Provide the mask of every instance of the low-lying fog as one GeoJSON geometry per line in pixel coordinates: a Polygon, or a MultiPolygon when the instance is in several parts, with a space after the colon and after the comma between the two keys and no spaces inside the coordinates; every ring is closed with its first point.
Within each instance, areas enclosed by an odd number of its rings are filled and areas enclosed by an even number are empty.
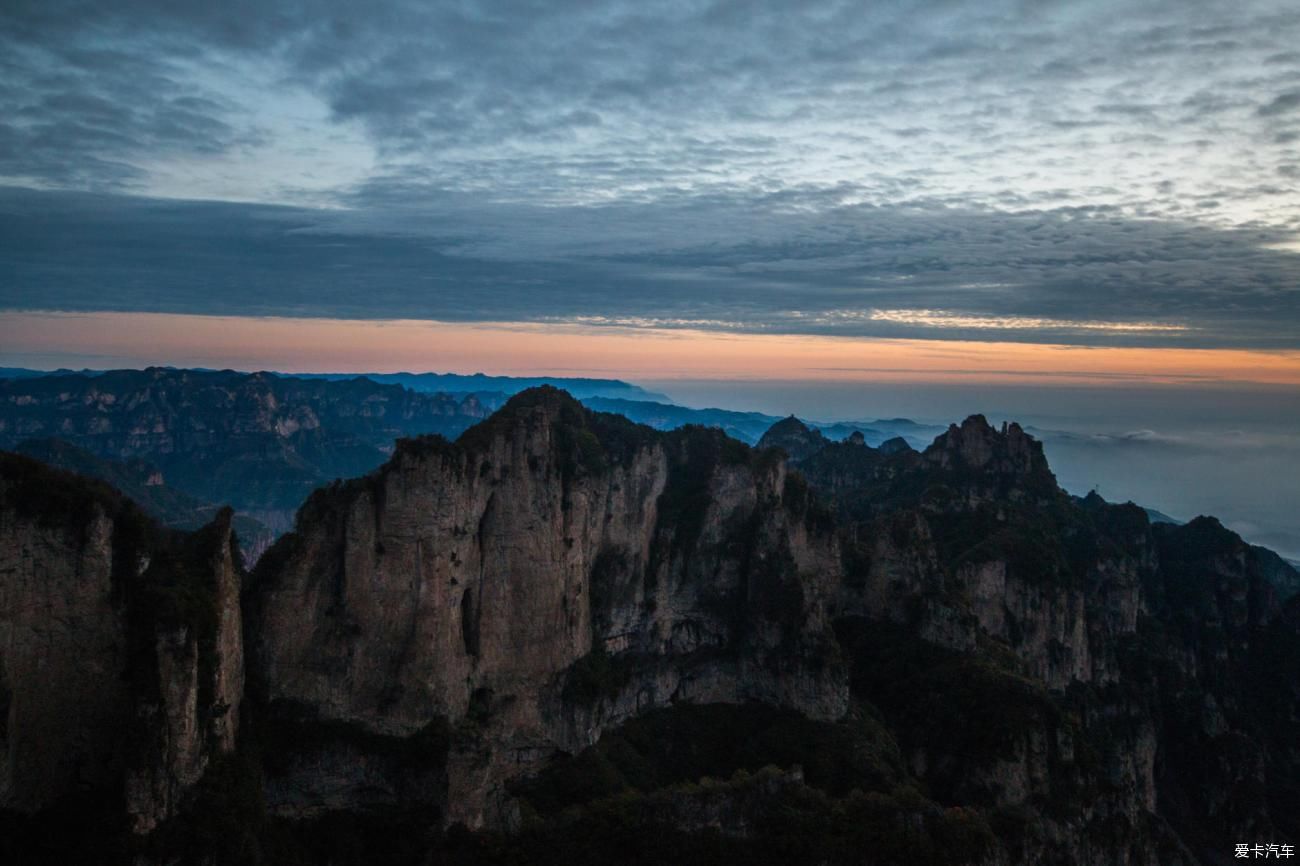
{"type": "Polygon", "coordinates": [[[1094,488],[1109,501],[1131,500],[1183,521],[1203,513],[1213,515],[1251,542],[1266,546],[1291,559],[1300,559],[1300,390],[1254,386],[1014,386],[1002,385],[677,381],[646,383],[684,405],[758,411],[825,421],[907,417],[917,421],[948,423],[979,412],[993,422],[1016,419],[1043,441],[1052,467],[1065,490],[1081,495],[1094,488]]]}

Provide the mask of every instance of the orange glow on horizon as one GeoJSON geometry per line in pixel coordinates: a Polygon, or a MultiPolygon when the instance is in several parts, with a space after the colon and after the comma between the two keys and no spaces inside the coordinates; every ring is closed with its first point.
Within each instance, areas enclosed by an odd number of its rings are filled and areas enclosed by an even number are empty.
{"type": "Polygon", "coordinates": [[[1300,352],[1214,349],[1086,347],[1048,344],[784,335],[522,323],[455,323],[410,320],[384,321],[263,317],[233,317],[148,313],[59,313],[7,312],[0,316],[0,343],[7,364],[22,358],[71,356],[103,359],[92,368],[137,367],[155,364],[295,372],[482,372],[490,374],[616,377],[647,380],[698,379],[907,382],[967,381],[1017,383],[1098,384],[1136,383],[1201,384],[1236,382],[1300,386],[1300,352]]]}

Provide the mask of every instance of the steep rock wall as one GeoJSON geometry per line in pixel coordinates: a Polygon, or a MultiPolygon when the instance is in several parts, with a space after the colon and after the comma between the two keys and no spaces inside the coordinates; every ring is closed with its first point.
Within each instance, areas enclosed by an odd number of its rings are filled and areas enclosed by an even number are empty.
{"type": "Polygon", "coordinates": [[[113,520],[95,503],[81,526],[43,523],[9,507],[0,508],[0,717],[0,806],[29,813],[80,787],[104,785],[120,768],[122,759],[115,736],[130,716],[131,706],[122,678],[126,657],[124,621],[113,594],[113,520]]]}
{"type": "Polygon", "coordinates": [[[779,460],[760,461],[746,448],[710,430],[660,434],[584,410],[562,393],[548,389],[513,399],[501,414],[454,445],[434,439],[408,443],[380,473],[319,494],[304,507],[296,533],[270,552],[258,573],[252,625],[258,681],[268,704],[305,707],[318,719],[347,722],[384,735],[409,736],[441,718],[453,727],[448,820],[510,823],[504,783],[561,750],[579,751],[611,724],[673,700],[732,701],[759,698],[824,717],[844,713],[848,693],[844,672],[836,669],[826,604],[839,570],[834,535],[809,523],[807,496],[788,504],[785,469],[779,460]]]}
{"type": "Polygon", "coordinates": [[[136,830],[144,833],[177,812],[183,795],[198,780],[211,759],[235,749],[244,686],[240,572],[227,509],[211,525],[192,536],[161,530],[113,489],[14,455],[0,455],[0,755],[0,808],[33,814],[69,796],[91,791],[108,803],[123,798],[136,830]]]}

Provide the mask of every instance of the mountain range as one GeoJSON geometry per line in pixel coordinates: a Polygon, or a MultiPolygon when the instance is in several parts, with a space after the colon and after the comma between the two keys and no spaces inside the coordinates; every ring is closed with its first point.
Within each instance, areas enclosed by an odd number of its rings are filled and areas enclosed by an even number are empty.
{"type": "MultiPolygon", "coordinates": [[[[242,373],[196,369],[187,371],[174,368],[151,368],[148,372],[210,374],[220,372],[228,377],[272,375],[292,379],[314,379],[339,382],[363,380],[379,384],[396,385],[417,392],[477,396],[486,406],[500,406],[508,396],[530,388],[546,385],[561,388],[591,408],[621,414],[646,425],[665,430],[689,424],[718,427],[734,437],[753,445],[779,417],[763,413],[680,406],[660,394],[620,380],[553,377],[521,377],[426,373],[242,373]]],[[[921,448],[945,429],[941,425],[925,424],[902,418],[869,421],[809,422],[832,438],[841,439],[860,431],[872,445],[894,436],[902,436],[921,448]]],[[[22,368],[0,368],[0,379],[28,379],[55,376],[99,377],[110,371],[120,376],[137,371],[56,370],[45,371],[22,368]]]]}
{"type": "Polygon", "coordinates": [[[364,378],[377,383],[398,385],[423,393],[485,393],[509,396],[527,389],[543,386],[559,387],[579,400],[594,398],[668,402],[666,396],[620,380],[586,378],[490,376],[480,373],[470,375],[443,373],[400,373],[300,373],[286,374],[296,378],[318,378],[330,380],[346,380],[364,378]]]}
{"type": "MultiPolygon", "coordinates": [[[[478,392],[507,396],[529,388],[545,385],[560,387],[579,399],[590,397],[606,397],[636,400],[668,400],[664,396],[620,380],[587,378],[490,376],[480,373],[467,375],[461,374],[424,372],[372,373],[303,373],[281,374],[291,378],[318,379],[330,381],[345,381],[362,378],[381,384],[399,385],[414,391],[429,393],[473,393],[478,392]]],[[[49,371],[26,368],[0,367],[0,379],[32,378],[73,375],[98,376],[110,371],[85,369],[81,370],[61,369],[49,371]]],[[[235,372],[196,368],[189,371],[198,373],[235,372]]],[[[160,369],[179,372],[180,368],[169,367],[160,369]]]]}
{"type": "MultiPolygon", "coordinates": [[[[161,470],[144,460],[132,458],[121,461],[105,459],[60,439],[26,439],[14,447],[13,451],[51,466],[105,482],[128,498],[163,527],[172,529],[197,530],[214,520],[222,507],[199,499],[164,483],[161,470]]],[[[277,534],[255,519],[242,515],[234,515],[231,525],[238,535],[242,551],[251,563],[273,542],[277,534]]]]}
{"type": "MultiPolygon", "coordinates": [[[[144,370],[44,372],[6,368],[0,382],[0,447],[31,454],[49,463],[107,481],[129,495],[165,526],[195,528],[223,505],[232,505],[244,555],[255,560],[274,538],[292,526],[293,515],[312,490],[335,479],[365,474],[389,458],[396,438],[435,433],[454,438],[519,391],[543,380],[443,374],[381,374],[373,377],[303,376],[155,367],[144,370]],[[184,506],[170,500],[188,496],[184,506]]],[[[558,379],[574,387],[589,407],[618,413],[661,430],[692,424],[716,427],[747,443],[755,443],[778,418],[762,414],[681,407],[645,399],[613,398],[603,394],[658,396],[618,380],[558,379]]],[[[897,420],[858,426],[874,445],[900,429],[922,446],[942,429],[897,420]]],[[[850,435],[848,426],[825,426],[830,434],[850,435]]]]}
{"type": "MultiPolygon", "coordinates": [[[[772,426],[783,419],[779,417],[757,412],[743,412],[711,408],[692,408],[651,401],[595,397],[581,400],[585,405],[594,410],[620,414],[636,422],[661,430],[669,430],[690,424],[719,428],[734,438],[750,444],[756,444],[772,426]]],[[[901,437],[916,447],[923,447],[945,430],[943,426],[919,423],[906,419],[883,419],[873,421],[851,422],[808,422],[809,426],[831,439],[845,439],[855,433],[861,434],[867,443],[876,447],[891,438],[901,437]]]]}
{"type": "Polygon", "coordinates": [[[974,415],[925,447],[872,448],[861,435],[837,442],[789,419],[757,449],[708,427],[656,431],[544,387],[522,392],[453,440],[435,434],[403,439],[376,471],[317,489],[251,572],[243,570],[228,510],[194,533],[161,528],[115,489],[19,455],[0,456],[0,755],[0,852],[11,862],[260,863],[1229,863],[1239,841],[1296,844],[1300,823],[1300,575],[1273,553],[1247,544],[1210,516],[1179,525],[1152,523],[1141,508],[1062,492],[1036,440],[1015,423],[996,428],[974,415]]]}
{"type": "Polygon", "coordinates": [[[336,478],[364,474],[384,462],[398,437],[430,433],[454,436],[485,417],[504,397],[486,400],[471,394],[428,394],[360,379],[337,381],[283,377],[272,374],[151,368],[141,371],[125,370],[0,380],[0,448],[15,448],[24,440],[58,438],[99,458],[115,461],[144,460],[160,473],[157,480],[206,503],[227,504],[278,533],[291,527],[294,512],[313,489],[336,478]]]}

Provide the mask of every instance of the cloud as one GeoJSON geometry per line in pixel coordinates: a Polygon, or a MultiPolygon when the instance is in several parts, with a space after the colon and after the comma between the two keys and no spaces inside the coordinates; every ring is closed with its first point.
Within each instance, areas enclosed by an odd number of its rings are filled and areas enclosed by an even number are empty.
{"type": "Polygon", "coordinates": [[[1129,322],[1087,320],[1067,320],[1021,316],[982,317],[929,309],[884,310],[875,309],[864,315],[870,321],[895,322],[937,328],[951,329],[956,328],[1001,331],[1030,330],[1037,331],[1093,331],[1123,333],[1158,333],[1181,332],[1189,330],[1187,325],[1135,321],[1129,322]]]}
{"type": "MultiPolygon", "coordinates": [[[[931,0],[866,6],[819,0],[788,7],[710,0],[433,4],[404,0],[381,2],[173,3],[16,0],[6,6],[0,29],[12,90],[0,105],[32,119],[10,123],[9,175],[86,188],[100,181],[175,195],[175,178],[150,176],[149,163],[161,153],[253,152],[245,137],[291,138],[283,113],[268,106],[286,94],[311,105],[313,134],[362,131],[382,173],[435,175],[441,186],[494,198],[573,203],[674,194],[720,184],[770,192],[854,182],[866,200],[888,205],[916,197],[954,197],[967,205],[1033,207],[1102,203],[1196,219],[1194,199],[1240,197],[1273,214],[1284,208],[1251,197],[1238,146],[1242,137],[1266,148],[1261,128],[1290,104],[1300,26],[1283,2],[1247,2],[1228,7],[1180,2],[1043,4],[1006,0],[971,5],[931,0]],[[40,160],[19,134],[27,121],[61,132],[98,116],[98,137],[47,135],[40,160]],[[203,101],[204,108],[172,124],[150,110],[159,93],[203,101]],[[46,100],[45,96],[95,96],[117,107],[116,118],[46,100]],[[1184,198],[1153,195],[1154,186],[1171,175],[1229,190],[1185,189],[1184,198]],[[1259,94],[1281,92],[1271,103],[1259,106],[1259,94]]],[[[314,164],[303,158],[290,176],[307,185],[314,164]]],[[[355,179],[336,168],[339,194],[355,179]]]]}
{"type": "Polygon", "coordinates": [[[1300,107],[1300,88],[1280,94],[1269,102],[1257,108],[1257,115],[1267,117],[1291,112],[1300,107]]]}
{"type": "Polygon", "coordinates": [[[1293,175],[1300,22],[1285,2],[1047,4],[1008,0],[966,5],[937,0],[868,5],[815,0],[795,6],[698,0],[425,3],[275,2],[12,0],[0,10],[0,183],[68,192],[66,197],[5,194],[4,305],[376,316],[692,322],[720,329],[979,339],[1054,339],[1082,343],[1294,347],[1300,278],[1292,252],[1300,217],[1293,175]],[[276,207],[163,202],[159,199],[212,199],[276,207]],[[72,191],[135,194],[79,199],[72,191]]]}
{"type": "MultiPolygon", "coordinates": [[[[1262,428],[1207,430],[1194,420],[1179,429],[1141,429],[1123,433],[1084,433],[1055,430],[1037,431],[1060,483],[1076,495],[1099,486],[1101,495],[1113,501],[1131,500],[1186,520],[1200,513],[1220,516],[1251,542],[1268,546],[1292,556],[1300,552],[1300,536],[1292,516],[1296,505],[1295,489],[1300,480],[1300,439],[1294,432],[1277,429],[1282,416],[1291,414],[1271,407],[1273,422],[1262,428]]],[[[1199,417],[1213,423],[1241,423],[1202,394],[1183,399],[1192,406],[1199,402],[1199,417]]]]}
{"type": "Polygon", "coordinates": [[[0,309],[128,310],[218,314],[580,323],[594,327],[665,327],[751,332],[1063,342],[1087,345],[1212,346],[1294,349],[1300,344],[1300,257],[1275,233],[1125,219],[1110,211],[959,211],[947,206],[775,208],[765,199],[714,195],[653,202],[564,207],[482,203],[467,195],[445,193],[417,212],[395,205],[336,211],[231,203],[206,203],[0,188],[0,254],[7,276],[0,284],[0,309]]]}
{"type": "Polygon", "coordinates": [[[181,64],[174,58],[151,56],[123,44],[100,45],[31,43],[17,40],[0,28],[0,46],[6,57],[0,64],[9,86],[0,88],[0,103],[5,119],[0,125],[0,176],[77,188],[116,188],[129,186],[148,177],[148,160],[179,153],[201,157],[256,140],[257,132],[237,120],[238,107],[211,90],[189,81],[181,64]]]}

